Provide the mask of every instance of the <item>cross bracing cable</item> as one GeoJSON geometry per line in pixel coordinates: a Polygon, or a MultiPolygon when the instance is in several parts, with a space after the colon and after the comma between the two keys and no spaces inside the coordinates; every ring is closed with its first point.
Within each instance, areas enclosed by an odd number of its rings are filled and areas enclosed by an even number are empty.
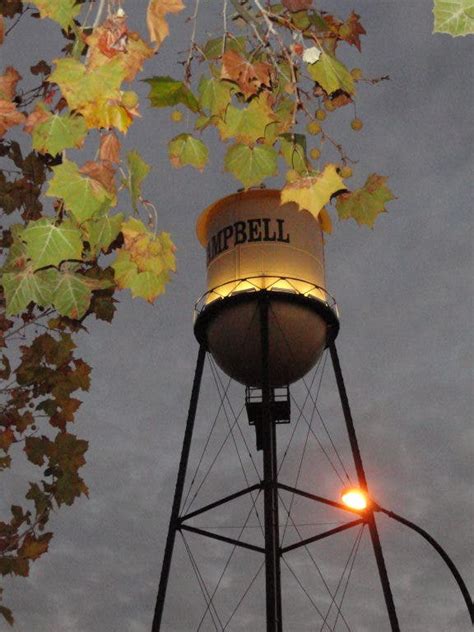
{"type": "MultiPolygon", "coordinates": [[[[301,473],[304,459],[306,452],[307,447],[310,434],[311,427],[314,417],[315,407],[313,404],[313,409],[311,413],[310,422],[307,431],[303,448],[299,462],[297,471],[293,487],[297,488],[301,473]]],[[[281,540],[281,544],[283,545],[284,539],[286,534],[291,512],[296,497],[293,492],[290,502],[288,510],[281,540]]]]}
{"type": "MultiPolygon", "coordinates": [[[[321,580],[327,592],[332,600],[334,600],[334,596],[325,578],[310,549],[308,545],[304,545],[304,549],[309,557],[321,580]]],[[[301,540],[302,538],[302,534],[290,514],[290,518],[293,527],[296,531],[301,540]]],[[[346,626],[347,630],[351,630],[343,614],[340,612],[342,619],[346,626]]],[[[286,505],[283,499],[279,493],[279,499],[286,511],[287,511],[286,505]]],[[[340,610],[339,606],[335,604],[339,612],[340,610]]]]}
{"type": "MultiPolygon", "coordinates": [[[[280,460],[278,470],[278,474],[280,474],[282,468],[292,442],[301,419],[301,412],[297,418],[295,423],[294,423],[290,438],[280,460]]],[[[327,357],[327,353],[325,351],[319,359],[310,384],[310,391],[313,386],[315,379],[321,365],[321,361],[324,356],[324,362],[322,368],[320,379],[318,387],[318,394],[320,387],[327,357]]],[[[307,391],[305,399],[302,406],[303,411],[309,397],[309,393],[307,391]]]]}
{"type": "Polygon", "coordinates": [[[223,632],[225,631],[244,600],[260,573],[265,564],[265,559],[259,567],[256,573],[250,582],[248,586],[232,612],[230,616],[224,625],[223,632]]]}
{"type": "MultiPolygon", "coordinates": [[[[347,560],[336,587],[335,591],[325,615],[324,620],[321,627],[320,632],[323,632],[324,626],[327,622],[330,614],[334,605],[338,605],[337,604],[336,600],[340,589],[346,574],[346,572],[353,558],[354,552],[358,547],[360,540],[362,536],[363,529],[365,525],[362,525],[358,531],[355,538],[347,560]]],[[[339,610],[342,606],[342,599],[339,605],[339,610]]],[[[344,594],[344,588],[343,590],[343,596],[344,594]]]]}
{"type": "MultiPolygon", "coordinates": [[[[209,443],[218,420],[221,409],[224,404],[223,400],[221,400],[219,407],[213,421],[212,425],[201,454],[193,476],[190,483],[187,493],[182,504],[183,511],[186,506],[191,490],[195,482],[200,467],[209,443]]],[[[227,391],[230,386],[231,382],[231,378],[230,377],[226,389],[227,391]]]]}
{"type": "Polygon", "coordinates": [[[333,628],[333,632],[336,630],[338,619],[341,612],[342,605],[346,594],[347,589],[349,585],[350,578],[354,567],[360,545],[365,525],[362,525],[360,531],[359,536],[353,556],[349,571],[343,592],[336,617],[333,628]]]}
{"type": "MultiPolygon", "coordinates": [[[[270,310],[273,315],[278,328],[292,358],[295,359],[294,353],[283,328],[276,313],[273,309],[272,305],[270,303],[270,310]]],[[[340,456],[325,424],[323,424],[326,433],[330,439],[331,444],[336,454],[338,460],[341,464],[345,475],[350,481],[349,476],[340,456]]],[[[346,483],[340,475],[326,451],[323,447],[321,442],[314,432],[312,433],[332,467],[336,472],[342,483],[346,483]]],[[[315,403],[310,390],[304,377],[303,376],[302,381],[314,404],[315,403]]],[[[299,409],[297,402],[292,396],[292,399],[299,409]]],[[[306,420],[304,414],[302,418],[306,420]]]]}
{"type": "MultiPolygon", "coordinates": [[[[225,391],[224,396],[226,397],[235,422],[233,426],[231,424],[224,405],[224,410],[229,428],[238,457],[244,477],[247,487],[250,487],[250,485],[244,465],[232,430],[234,425],[237,424],[242,440],[253,464],[258,477],[260,478],[258,470],[254,462],[244,435],[241,428],[231,403],[225,391]]],[[[219,387],[217,382],[219,381],[222,388],[222,382],[212,359],[211,360],[210,365],[212,370],[218,392],[220,393],[219,387]]],[[[264,535],[263,525],[261,523],[260,517],[255,506],[254,495],[252,491],[250,494],[254,506],[257,519],[261,527],[262,533],[264,535]]]]}
{"type": "MultiPolygon", "coordinates": [[[[210,601],[206,608],[206,609],[202,616],[198,627],[196,632],[200,632],[202,624],[205,618],[207,612],[219,588],[225,574],[229,566],[235,552],[237,548],[237,545],[234,545],[227,559],[223,569],[219,577],[216,585],[210,597],[210,601]]],[[[252,506],[249,511],[243,526],[237,537],[239,541],[245,529],[247,523],[251,515],[255,508],[256,503],[260,494],[260,489],[257,494],[255,499],[252,499],[252,506]]]]}
{"type": "MultiPolygon", "coordinates": [[[[208,476],[223,449],[231,435],[231,430],[229,429],[226,436],[222,442],[217,452],[207,470],[205,474],[193,496],[185,509],[184,513],[188,513],[197,496],[202,488],[208,476]]],[[[237,418],[241,415],[244,409],[244,405],[242,405],[237,418]]]]}
{"type": "Polygon", "coordinates": [[[187,541],[183,532],[180,532],[194,572],[205,601],[207,605],[206,612],[209,612],[213,624],[217,632],[219,632],[219,629],[215,621],[215,616],[222,630],[222,623],[220,619],[215,606],[213,603],[203,577],[200,571],[187,541]]]}

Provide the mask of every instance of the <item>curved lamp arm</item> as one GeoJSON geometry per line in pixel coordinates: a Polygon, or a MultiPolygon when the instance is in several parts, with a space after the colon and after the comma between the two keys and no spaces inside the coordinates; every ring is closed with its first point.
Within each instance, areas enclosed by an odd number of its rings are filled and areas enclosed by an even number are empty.
{"type": "Polygon", "coordinates": [[[393,519],[405,525],[420,534],[425,540],[429,542],[442,558],[449,568],[457,583],[462,593],[467,606],[472,623],[474,624],[474,607],[472,599],[464,581],[461,576],[458,570],[451,559],[446,552],[432,536],[423,529],[412,522],[393,512],[376,505],[374,508],[377,511],[381,511],[393,519]]]}

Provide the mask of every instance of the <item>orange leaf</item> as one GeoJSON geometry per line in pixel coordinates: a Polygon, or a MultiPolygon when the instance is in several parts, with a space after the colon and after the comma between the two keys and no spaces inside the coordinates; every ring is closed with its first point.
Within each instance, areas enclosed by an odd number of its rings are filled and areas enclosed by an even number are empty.
{"type": "Polygon", "coordinates": [[[25,120],[25,115],[16,109],[16,104],[6,100],[0,99],[0,139],[9,128],[21,123],[25,120]]]}
{"type": "Polygon", "coordinates": [[[100,160],[109,161],[113,163],[120,163],[120,153],[121,145],[119,140],[115,133],[116,132],[111,131],[101,136],[100,145],[99,156],[100,160]]]}
{"type": "Polygon", "coordinates": [[[289,11],[294,12],[305,10],[311,7],[312,3],[312,0],[282,0],[282,3],[289,11]]]}
{"type": "Polygon", "coordinates": [[[150,1],[147,11],[147,24],[151,41],[156,42],[157,47],[161,46],[162,43],[169,34],[169,27],[165,17],[167,13],[177,13],[183,10],[185,6],[182,0],[150,0],[150,1]]]}
{"type": "Polygon", "coordinates": [[[115,196],[116,192],[116,189],[114,180],[115,170],[110,161],[102,160],[98,162],[88,161],[79,169],[79,172],[100,184],[111,196],[115,196]]]}
{"type": "Polygon", "coordinates": [[[341,26],[339,30],[339,35],[343,40],[352,45],[355,45],[360,52],[361,48],[360,35],[367,34],[364,28],[360,22],[360,16],[353,11],[347,19],[341,26]]]}
{"type": "Polygon", "coordinates": [[[112,18],[104,22],[103,26],[96,28],[92,34],[85,39],[87,43],[90,51],[87,65],[88,70],[92,70],[107,63],[112,57],[119,57],[127,73],[124,79],[127,81],[133,81],[137,74],[142,68],[145,61],[153,56],[154,52],[152,48],[143,40],[137,32],[127,32],[125,24],[122,24],[122,34],[120,36],[119,25],[113,23],[113,19],[119,19],[123,20],[125,18],[112,18]]]}
{"type": "Polygon", "coordinates": [[[12,100],[16,93],[16,86],[19,80],[22,78],[15,68],[10,66],[6,68],[4,75],[0,75],[0,99],[12,100]]]}
{"type": "Polygon", "coordinates": [[[238,84],[245,97],[249,97],[257,93],[262,85],[270,87],[271,70],[271,66],[264,62],[257,62],[253,64],[236,52],[230,50],[225,52],[222,58],[222,67],[221,78],[229,80],[238,84]]]}
{"type": "Polygon", "coordinates": [[[41,123],[49,119],[50,115],[46,109],[42,105],[37,104],[34,110],[28,116],[25,122],[24,130],[28,133],[32,133],[35,127],[41,123]]]}
{"type": "Polygon", "coordinates": [[[14,434],[11,428],[7,428],[7,429],[0,433],[0,449],[5,450],[3,451],[7,452],[9,448],[14,441],[14,434]]]}
{"type": "Polygon", "coordinates": [[[5,30],[5,26],[4,19],[3,15],[0,15],[0,45],[2,45],[4,41],[5,30]]]}
{"type": "Polygon", "coordinates": [[[24,539],[23,543],[18,552],[21,557],[33,560],[38,558],[47,551],[49,542],[52,537],[52,533],[47,533],[35,538],[32,534],[27,534],[24,539]]]}

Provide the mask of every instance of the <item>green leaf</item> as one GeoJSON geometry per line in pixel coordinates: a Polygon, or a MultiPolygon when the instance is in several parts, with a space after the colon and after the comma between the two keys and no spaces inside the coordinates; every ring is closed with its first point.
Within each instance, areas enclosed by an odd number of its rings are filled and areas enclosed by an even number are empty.
{"type": "MultiPolygon", "coordinates": [[[[207,60],[221,58],[223,51],[224,37],[220,37],[218,38],[213,38],[206,43],[203,49],[203,53],[207,60]]],[[[227,36],[225,39],[225,51],[232,50],[239,53],[245,53],[246,45],[246,37],[233,37],[227,36]]]]}
{"type": "Polygon", "coordinates": [[[278,174],[277,162],[278,156],[276,151],[271,147],[259,145],[252,148],[246,145],[236,144],[229,148],[226,154],[224,163],[226,171],[228,171],[244,184],[245,188],[260,184],[265,178],[278,174]]]}
{"type": "Polygon", "coordinates": [[[169,158],[173,166],[179,168],[188,165],[190,165],[202,171],[207,163],[208,159],[208,149],[204,143],[200,140],[195,138],[190,134],[180,134],[169,142],[168,147],[168,152],[169,158]]]}
{"type": "Polygon", "coordinates": [[[37,6],[40,12],[41,17],[43,18],[47,17],[57,22],[65,29],[66,29],[72,24],[73,20],[81,11],[81,4],[79,4],[74,0],[33,0],[33,4],[37,6]]]}
{"type": "Polygon", "coordinates": [[[7,316],[19,314],[24,311],[31,301],[42,307],[46,307],[52,303],[59,272],[55,269],[42,270],[34,273],[31,266],[19,272],[3,273],[1,281],[4,289],[6,302],[6,312],[7,316]]]}
{"type": "Polygon", "coordinates": [[[26,250],[27,256],[31,259],[34,270],[48,266],[58,266],[63,260],[81,259],[83,244],[80,230],[75,227],[70,221],[66,221],[59,225],[55,225],[54,219],[44,218],[36,221],[29,222],[22,234],[22,239],[27,243],[26,250]]]}
{"type": "Polygon", "coordinates": [[[253,144],[260,138],[264,138],[266,127],[277,119],[276,114],[271,110],[265,95],[254,98],[246,109],[240,109],[232,105],[227,108],[225,116],[225,120],[219,121],[218,126],[222,140],[224,140],[234,137],[238,143],[253,144]]]}
{"type": "Polygon", "coordinates": [[[123,65],[122,60],[118,57],[112,59],[108,62],[91,70],[77,60],[70,57],[55,59],[56,69],[48,78],[48,82],[58,84],[71,109],[80,109],[87,104],[102,103],[106,100],[121,101],[120,87],[127,74],[127,68],[123,65]]]}
{"type": "Polygon", "coordinates": [[[447,33],[453,36],[463,36],[474,33],[474,4],[473,0],[434,0],[434,6],[433,10],[434,18],[434,33],[447,33]]]}
{"type": "Polygon", "coordinates": [[[127,159],[129,170],[129,175],[127,185],[129,187],[133,209],[137,211],[137,202],[141,195],[141,187],[142,183],[149,173],[151,168],[142,158],[136,149],[127,153],[127,159]]]}
{"type": "Polygon", "coordinates": [[[281,152],[285,161],[290,169],[296,170],[300,174],[307,174],[309,166],[306,154],[306,136],[301,134],[283,134],[279,136],[281,152]]]}
{"type": "Polygon", "coordinates": [[[113,204],[113,198],[109,193],[97,180],[83,176],[80,172],[78,167],[74,162],[64,159],[62,164],[52,168],[55,176],[50,180],[48,190],[46,195],[52,197],[58,197],[63,199],[66,207],[77,221],[80,223],[100,214],[113,204]]]}
{"type": "Polygon", "coordinates": [[[337,198],[336,207],[340,219],[347,219],[352,218],[360,225],[364,224],[372,228],[379,214],[386,211],[385,207],[385,203],[396,198],[386,184],[387,177],[381,176],[377,174],[370,174],[363,187],[352,192],[344,193],[337,198]]]}
{"type": "Polygon", "coordinates": [[[323,51],[318,61],[312,64],[308,64],[308,70],[311,77],[316,82],[329,94],[338,90],[342,90],[349,94],[354,94],[355,90],[354,85],[354,80],[345,65],[333,56],[323,51]]]}
{"type": "Polygon", "coordinates": [[[168,279],[168,275],[157,275],[149,271],[145,271],[137,274],[131,279],[129,286],[133,298],[142,298],[152,303],[156,297],[164,292],[168,279]]]}
{"type": "Polygon", "coordinates": [[[150,85],[150,92],[148,97],[152,106],[156,108],[174,106],[180,104],[184,105],[194,112],[199,112],[199,104],[192,92],[183,82],[175,80],[168,76],[155,76],[144,81],[150,85]]]}
{"type": "Polygon", "coordinates": [[[210,115],[221,115],[229,105],[234,87],[228,82],[226,82],[214,77],[209,78],[202,75],[198,89],[200,96],[199,102],[202,110],[206,110],[209,111],[210,115]]]}
{"type": "Polygon", "coordinates": [[[111,282],[104,280],[95,280],[75,272],[73,267],[71,269],[62,271],[59,276],[53,300],[54,306],[61,315],[74,319],[81,319],[84,315],[89,307],[91,301],[93,289],[104,289],[111,286],[111,282]]]}
{"type": "Polygon", "coordinates": [[[92,251],[97,254],[101,251],[107,251],[110,245],[117,237],[120,231],[124,216],[121,212],[119,214],[112,216],[107,215],[96,220],[91,220],[83,224],[82,228],[85,232],[86,238],[90,245],[92,251]]]}
{"type": "Polygon", "coordinates": [[[47,153],[55,155],[68,148],[81,147],[87,134],[87,126],[83,116],[73,116],[69,114],[65,116],[55,115],[50,115],[49,119],[39,124],[33,128],[32,137],[32,145],[34,149],[42,153],[47,153]]]}

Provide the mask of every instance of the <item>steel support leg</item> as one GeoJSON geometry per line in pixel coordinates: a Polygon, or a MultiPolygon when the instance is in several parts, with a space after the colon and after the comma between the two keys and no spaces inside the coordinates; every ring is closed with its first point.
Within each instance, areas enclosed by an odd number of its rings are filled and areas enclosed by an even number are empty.
{"type": "Polygon", "coordinates": [[[262,412],[263,458],[264,478],[263,482],[264,494],[265,559],[266,587],[266,604],[267,632],[282,632],[281,580],[280,575],[280,544],[278,506],[276,432],[276,427],[271,411],[271,390],[269,370],[269,311],[268,296],[266,292],[262,290],[260,300],[260,324],[262,359],[261,371],[262,387],[262,412]]]}
{"type": "Polygon", "coordinates": [[[203,345],[201,345],[199,351],[194,378],[183,444],[173,502],[161,573],[157,598],[152,627],[152,632],[159,632],[160,630],[170,570],[174,545],[179,523],[179,515],[182,499],[189,456],[194,425],[205,358],[206,351],[203,345]]]}
{"type": "MultiPolygon", "coordinates": [[[[331,342],[329,347],[338,389],[350,442],[359,484],[361,488],[368,493],[368,488],[367,481],[359,448],[357,438],[347,395],[335,343],[331,342]]],[[[392,632],[400,632],[400,628],[384,558],[374,514],[374,510],[368,510],[368,522],[369,530],[383,591],[392,632]]]]}

